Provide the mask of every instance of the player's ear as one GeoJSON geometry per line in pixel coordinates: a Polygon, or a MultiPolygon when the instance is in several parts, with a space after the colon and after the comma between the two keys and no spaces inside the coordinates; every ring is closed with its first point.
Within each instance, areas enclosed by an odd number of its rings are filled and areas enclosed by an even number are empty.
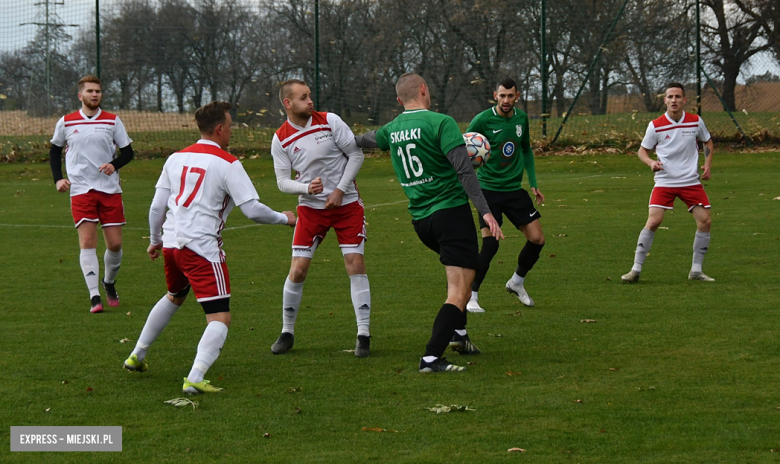
{"type": "Polygon", "coordinates": [[[397,97],[396,99],[398,103],[402,106],[404,105],[401,99],[399,98],[401,97],[397,97]]]}

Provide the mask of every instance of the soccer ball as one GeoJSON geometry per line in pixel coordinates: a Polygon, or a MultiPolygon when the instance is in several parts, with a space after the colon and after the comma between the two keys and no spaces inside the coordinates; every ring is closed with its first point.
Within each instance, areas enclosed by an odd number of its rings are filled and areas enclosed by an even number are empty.
{"type": "Polygon", "coordinates": [[[472,163],[475,169],[486,163],[490,156],[490,146],[486,137],[480,133],[474,132],[468,132],[463,135],[467,150],[472,163]]]}

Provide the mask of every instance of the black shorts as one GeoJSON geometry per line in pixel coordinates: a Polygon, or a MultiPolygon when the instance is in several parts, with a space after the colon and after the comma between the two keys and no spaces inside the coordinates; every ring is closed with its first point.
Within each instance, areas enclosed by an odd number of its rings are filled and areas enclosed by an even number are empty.
{"type": "MultiPolygon", "coordinates": [[[[519,229],[521,225],[526,225],[540,218],[541,215],[534,205],[533,201],[527,191],[522,189],[506,192],[493,191],[482,189],[483,196],[484,196],[494,217],[500,226],[503,225],[503,213],[514,226],[519,229]]],[[[483,218],[479,217],[480,229],[488,227],[483,218]]]]}
{"type": "Polygon", "coordinates": [[[476,231],[471,210],[468,203],[460,206],[439,210],[425,218],[412,221],[415,231],[423,244],[440,255],[440,262],[446,266],[454,266],[471,269],[477,269],[479,251],[476,231]]]}

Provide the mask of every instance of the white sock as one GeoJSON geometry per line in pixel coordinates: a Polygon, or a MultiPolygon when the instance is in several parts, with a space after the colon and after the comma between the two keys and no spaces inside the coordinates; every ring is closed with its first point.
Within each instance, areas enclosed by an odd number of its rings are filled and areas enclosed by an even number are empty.
{"type": "Polygon", "coordinates": [[[131,354],[135,354],[139,361],[144,359],[149,348],[169,322],[171,318],[180,307],[171,302],[166,295],[161,298],[152,309],[142,330],[135,348],[131,354]]]}
{"type": "Polygon", "coordinates": [[[514,284],[522,286],[524,283],[524,277],[519,276],[516,272],[515,272],[512,277],[511,280],[514,284]]]}
{"type": "Polygon", "coordinates": [[[191,370],[187,378],[190,382],[197,383],[202,381],[209,368],[218,357],[226,339],[228,328],[224,323],[217,321],[212,321],[207,326],[199,343],[196,357],[191,370]]]}
{"type": "Polygon", "coordinates": [[[456,333],[461,336],[466,336],[467,334],[467,330],[463,329],[456,329],[455,332],[456,333]]]}
{"type": "Polygon", "coordinates": [[[710,242],[710,233],[697,231],[694,238],[692,264],[691,273],[702,273],[702,266],[705,254],[707,253],[710,242]]]}
{"type": "Polygon", "coordinates": [[[478,300],[478,292],[474,291],[472,291],[471,294],[471,300],[476,301],[478,300]]]}
{"type": "Polygon", "coordinates": [[[294,328],[299,308],[302,298],[302,292],[303,282],[299,283],[295,283],[290,280],[288,275],[285,282],[283,292],[283,325],[282,332],[287,332],[294,335],[294,328]]]}
{"type": "Polygon", "coordinates": [[[95,296],[99,296],[99,280],[98,276],[99,270],[99,264],[95,248],[90,249],[81,249],[80,254],[80,265],[90,294],[90,298],[95,296]]]}
{"type": "Polygon", "coordinates": [[[369,328],[370,322],[371,300],[369,282],[366,274],[357,274],[349,276],[351,283],[351,297],[356,317],[358,334],[360,336],[370,336],[369,328]]]}
{"type": "Polygon", "coordinates": [[[653,242],[654,236],[654,232],[647,229],[643,228],[639,236],[635,253],[634,265],[631,270],[636,272],[641,273],[642,267],[647,255],[649,252],[653,242]]]}
{"type": "Polygon", "coordinates": [[[114,252],[108,249],[106,249],[104,256],[105,271],[104,272],[104,281],[107,283],[114,283],[117,274],[120,267],[123,253],[121,247],[118,252],[114,252]]]}
{"type": "Polygon", "coordinates": [[[438,358],[435,356],[424,356],[423,359],[426,363],[430,363],[436,361],[438,358]]]}

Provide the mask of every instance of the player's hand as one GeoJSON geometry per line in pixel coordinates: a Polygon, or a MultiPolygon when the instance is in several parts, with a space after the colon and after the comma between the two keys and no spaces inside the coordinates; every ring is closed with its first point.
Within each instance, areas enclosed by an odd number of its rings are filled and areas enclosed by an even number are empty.
{"type": "Polygon", "coordinates": [[[531,189],[533,194],[534,194],[536,203],[538,204],[542,204],[543,203],[545,198],[541,191],[537,188],[532,187],[531,189]]]}
{"type": "Polygon", "coordinates": [[[700,168],[703,170],[703,174],[701,175],[701,179],[704,180],[709,180],[711,177],[711,171],[709,166],[705,165],[704,165],[700,168]]]}
{"type": "Polygon", "coordinates": [[[297,224],[297,219],[294,214],[290,211],[285,211],[281,213],[287,216],[287,225],[293,227],[297,224]]]}
{"type": "Polygon", "coordinates": [[[308,193],[314,195],[319,194],[323,192],[324,188],[321,177],[318,177],[312,181],[309,185],[308,189],[308,193]]]}
{"type": "Polygon", "coordinates": [[[653,172],[655,172],[665,169],[662,167],[663,165],[664,164],[658,161],[653,161],[650,166],[653,172]]]}
{"type": "Polygon", "coordinates": [[[325,209],[331,209],[341,207],[342,203],[344,192],[337,188],[329,195],[326,201],[325,209]]]}
{"type": "Polygon", "coordinates": [[[56,187],[57,191],[61,193],[67,192],[71,184],[69,180],[67,179],[62,179],[58,181],[57,180],[56,187]]]}
{"type": "Polygon", "coordinates": [[[490,229],[492,236],[498,240],[505,239],[504,235],[500,227],[494,217],[491,213],[487,213],[482,217],[490,229]]]}
{"type": "Polygon", "coordinates": [[[99,167],[99,171],[103,173],[108,176],[112,175],[115,171],[115,167],[110,163],[105,163],[99,167]]]}
{"type": "Polygon", "coordinates": [[[160,257],[161,255],[162,243],[155,245],[151,243],[147,249],[147,252],[150,257],[153,261],[160,257]]]}

